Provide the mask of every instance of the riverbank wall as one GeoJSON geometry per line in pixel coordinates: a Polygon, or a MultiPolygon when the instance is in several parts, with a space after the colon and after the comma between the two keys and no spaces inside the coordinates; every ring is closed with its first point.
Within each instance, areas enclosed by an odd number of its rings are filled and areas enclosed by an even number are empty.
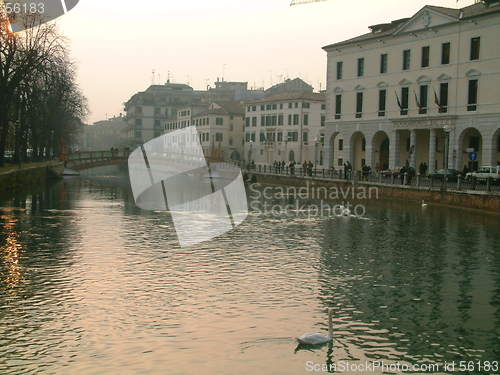
{"type": "Polygon", "coordinates": [[[3,196],[9,196],[17,192],[30,189],[36,186],[44,186],[49,180],[54,179],[61,178],[64,171],[64,163],[60,161],[48,161],[46,162],[32,163],[13,166],[0,169],[0,194],[3,196]]]}
{"type": "Polygon", "coordinates": [[[280,175],[257,173],[251,173],[256,176],[256,181],[262,184],[271,185],[302,187],[324,187],[328,189],[336,189],[345,191],[348,189],[352,189],[353,185],[357,188],[364,187],[368,189],[376,186],[379,200],[391,200],[419,202],[423,200],[427,203],[444,205],[456,207],[486,211],[492,213],[500,214],[500,194],[484,191],[466,190],[462,191],[452,190],[449,189],[445,191],[439,188],[404,186],[369,182],[356,182],[341,180],[324,179],[317,177],[303,177],[280,175]]]}

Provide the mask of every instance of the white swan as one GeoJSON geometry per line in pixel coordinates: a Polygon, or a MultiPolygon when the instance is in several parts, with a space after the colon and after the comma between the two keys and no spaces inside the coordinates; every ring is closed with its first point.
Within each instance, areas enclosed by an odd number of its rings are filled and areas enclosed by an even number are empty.
{"type": "Polygon", "coordinates": [[[429,205],[423,201],[425,200],[422,200],[421,206],[423,207],[427,207],[429,205]]]}
{"type": "Polygon", "coordinates": [[[300,344],[313,346],[325,344],[333,340],[333,322],[332,317],[333,313],[333,309],[329,307],[328,312],[328,316],[329,334],[325,335],[320,333],[308,333],[301,336],[296,339],[300,344]]]}

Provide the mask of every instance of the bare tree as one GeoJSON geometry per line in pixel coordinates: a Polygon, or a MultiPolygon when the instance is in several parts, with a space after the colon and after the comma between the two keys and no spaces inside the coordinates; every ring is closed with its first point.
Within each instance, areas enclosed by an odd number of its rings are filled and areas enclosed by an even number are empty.
{"type": "Polygon", "coordinates": [[[75,83],[75,73],[73,64],[69,60],[65,40],[57,32],[53,24],[41,24],[36,17],[27,18],[27,31],[17,34],[11,33],[8,16],[0,10],[0,165],[3,165],[6,146],[15,151],[16,161],[25,161],[29,149],[36,159],[50,158],[58,155],[62,150],[64,144],[68,144],[87,113],[86,101],[75,83]]]}

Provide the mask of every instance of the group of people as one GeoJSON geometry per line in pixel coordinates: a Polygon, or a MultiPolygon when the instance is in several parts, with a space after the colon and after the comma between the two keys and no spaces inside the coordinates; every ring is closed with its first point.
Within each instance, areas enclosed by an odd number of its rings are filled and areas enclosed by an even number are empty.
{"type": "Polygon", "coordinates": [[[346,180],[350,178],[353,168],[350,162],[348,161],[344,163],[343,166],[344,179],[346,179],[346,180]]]}
{"type": "Polygon", "coordinates": [[[428,167],[427,163],[425,162],[421,162],[419,166],[419,173],[421,176],[425,176],[427,175],[428,167]]]}
{"type": "MultiPolygon", "coordinates": [[[[414,167],[410,166],[408,159],[405,164],[400,170],[399,175],[401,182],[401,184],[404,184],[405,180],[405,175],[407,179],[406,184],[410,185],[412,180],[416,175],[416,171],[414,167]]],[[[422,166],[423,165],[419,166],[422,167],[422,166]]]]}

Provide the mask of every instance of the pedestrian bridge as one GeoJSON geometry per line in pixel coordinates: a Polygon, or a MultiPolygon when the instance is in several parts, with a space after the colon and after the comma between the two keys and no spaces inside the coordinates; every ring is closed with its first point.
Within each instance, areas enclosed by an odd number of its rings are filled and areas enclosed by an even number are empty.
{"type": "Polygon", "coordinates": [[[65,163],[65,167],[71,169],[78,171],[105,166],[116,165],[126,163],[131,152],[130,150],[116,150],[112,151],[108,150],[109,151],[86,151],[70,153],[63,155],[62,159],[65,163]]]}

